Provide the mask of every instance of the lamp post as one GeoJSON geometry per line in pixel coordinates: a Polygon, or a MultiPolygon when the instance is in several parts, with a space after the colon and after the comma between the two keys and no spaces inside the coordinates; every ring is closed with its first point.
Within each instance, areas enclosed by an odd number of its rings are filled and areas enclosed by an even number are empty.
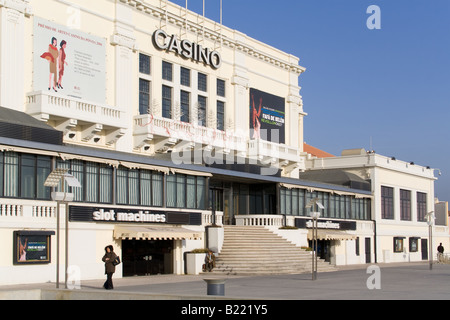
{"type": "Polygon", "coordinates": [[[81,187],[80,182],[72,175],[68,173],[69,169],[61,168],[56,168],[49,175],[44,183],[44,186],[49,187],[56,188],[61,182],[61,188],[62,192],[57,192],[55,191],[51,193],[52,200],[57,202],[57,252],[56,275],[56,288],[59,288],[60,248],[60,204],[66,204],[65,210],[66,214],[65,221],[65,287],[67,290],[67,281],[68,277],[67,273],[68,267],[68,230],[69,232],[68,223],[69,218],[68,209],[68,203],[73,200],[74,196],[73,193],[69,193],[65,192],[65,183],[67,183],[69,187],[81,187]]]}
{"type": "Polygon", "coordinates": [[[313,281],[317,279],[317,274],[318,246],[318,233],[317,235],[318,227],[318,220],[320,216],[320,212],[319,209],[324,209],[324,206],[319,202],[319,198],[314,198],[306,205],[306,209],[313,208],[313,211],[309,214],[312,218],[313,223],[312,228],[312,236],[313,234],[312,241],[312,279],[313,281]],[[317,205],[317,211],[314,211],[314,205],[317,205]]]}
{"type": "Polygon", "coordinates": [[[434,211],[429,211],[431,212],[427,213],[425,217],[427,218],[427,223],[429,227],[429,269],[432,270],[433,259],[432,233],[432,227],[434,223],[435,216],[434,215],[434,211]]]}

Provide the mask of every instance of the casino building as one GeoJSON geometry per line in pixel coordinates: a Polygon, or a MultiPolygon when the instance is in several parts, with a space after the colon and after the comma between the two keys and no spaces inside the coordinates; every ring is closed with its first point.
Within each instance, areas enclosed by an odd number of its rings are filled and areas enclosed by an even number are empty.
{"type": "MultiPolygon", "coordinates": [[[[316,159],[303,150],[303,123],[305,115],[298,79],[305,70],[299,63],[299,58],[279,50],[165,0],[98,0],[94,1],[28,0],[5,0],[0,2],[0,237],[4,250],[0,262],[0,285],[9,284],[55,281],[58,233],[56,226],[60,219],[60,275],[64,274],[64,248],[67,247],[71,276],[83,280],[104,278],[102,258],[105,246],[112,244],[122,260],[115,277],[168,273],[185,274],[185,252],[208,246],[206,227],[210,225],[263,225],[274,230],[283,225],[296,225],[302,238],[299,244],[308,246],[309,209],[304,208],[310,200],[318,198],[325,206],[321,222],[324,244],[333,254],[328,260],[335,264],[375,262],[377,240],[373,215],[379,210],[378,191],[363,177],[338,182],[314,177],[302,178],[302,172],[317,166],[316,159]],[[47,187],[43,184],[55,169],[65,169],[79,181],[81,187],[47,187]],[[74,198],[65,205],[53,200],[51,191],[71,193],[74,198]],[[363,243],[369,251],[368,259],[357,251],[363,243]],[[67,242],[64,226],[68,224],[67,242]]],[[[426,196],[417,196],[427,212],[433,208],[433,170],[424,168],[427,185],[417,189],[426,196]]],[[[386,256],[391,248],[386,244],[386,256]]]]}

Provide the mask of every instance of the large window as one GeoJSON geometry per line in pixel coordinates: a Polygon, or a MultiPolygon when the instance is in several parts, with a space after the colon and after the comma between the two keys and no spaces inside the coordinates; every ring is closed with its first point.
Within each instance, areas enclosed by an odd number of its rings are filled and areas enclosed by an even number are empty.
{"type": "Polygon", "coordinates": [[[139,79],[139,110],[140,114],[149,114],[150,112],[150,81],[145,80],[143,79],[139,79]]]}
{"type": "Polygon", "coordinates": [[[427,207],[427,193],[417,192],[417,220],[420,221],[426,221],[427,207]]]}
{"type": "Polygon", "coordinates": [[[151,74],[151,63],[150,56],[140,53],[139,56],[139,72],[144,74],[149,75],[151,74]]]}
{"type": "Polygon", "coordinates": [[[410,221],[411,219],[411,192],[412,191],[400,189],[400,212],[401,220],[403,220],[410,221]]]}
{"type": "Polygon", "coordinates": [[[167,86],[162,85],[162,116],[165,118],[171,118],[172,100],[172,88],[167,86]]]}
{"type": "Polygon", "coordinates": [[[200,73],[198,73],[198,90],[205,92],[207,92],[207,75],[200,73]]]}
{"type": "Polygon", "coordinates": [[[335,218],[344,219],[367,220],[371,219],[371,203],[370,199],[364,198],[358,198],[346,195],[339,195],[326,192],[317,192],[319,191],[310,192],[303,189],[294,188],[290,189],[286,188],[280,188],[280,208],[281,214],[300,216],[308,216],[312,210],[316,210],[317,208],[306,209],[305,207],[307,203],[313,199],[317,199],[325,207],[321,212],[321,218],[335,218]]]}
{"type": "Polygon", "coordinates": [[[181,116],[180,120],[183,122],[190,122],[190,93],[185,91],[181,90],[180,96],[181,100],[181,116]]]}
{"type": "Polygon", "coordinates": [[[221,97],[225,97],[225,81],[220,79],[217,79],[217,95],[221,97]]]}
{"type": "Polygon", "coordinates": [[[79,160],[71,160],[65,161],[58,159],[57,164],[57,168],[65,168],[69,169],[71,174],[79,181],[82,187],[80,188],[74,188],[71,190],[67,189],[65,190],[74,193],[74,201],[79,202],[102,203],[112,203],[113,201],[112,195],[113,177],[113,168],[109,165],[90,162],[86,162],[79,160]]]}
{"type": "Polygon", "coordinates": [[[21,154],[13,152],[2,152],[0,155],[0,196],[13,198],[36,199],[49,200],[51,189],[44,186],[44,183],[51,171],[51,157],[39,156],[28,154],[21,154]]]}
{"type": "Polygon", "coordinates": [[[205,126],[206,128],[207,109],[207,98],[203,96],[198,96],[198,124],[201,126],[205,126]]]}
{"type": "Polygon", "coordinates": [[[153,206],[158,207],[162,206],[163,188],[163,178],[162,173],[148,170],[140,170],[130,169],[123,167],[117,168],[116,193],[117,204],[128,205],[153,206]]]}
{"type": "Polygon", "coordinates": [[[204,177],[187,176],[182,174],[166,175],[166,206],[170,208],[178,208],[201,209],[205,209],[205,191],[206,185],[204,177]]]}
{"type": "Polygon", "coordinates": [[[223,131],[225,130],[225,103],[221,101],[217,101],[217,129],[223,131]]]}
{"type": "Polygon", "coordinates": [[[173,81],[173,66],[172,64],[165,61],[163,61],[162,66],[162,76],[163,80],[172,81],[173,81]]]}
{"type": "Polygon", "coordinates": [[[381,189],[381,211],[382,219],[394,219],[394,189],[390,187],[382,186],[381,189]]]}
{"type": "Polygon", "coordinates": [[[280,193],[280,209],[282,214],[300,216],[305,216],[305,190],[301,189],[293,189],[281,188],[280,193]]]}
{"type": "Polygon", "coordinates": [[[180,79],[181,85],[188,87],[192,86],[191,85],[191,72],[189,69],[182,67],[181,66],[180,73],[180,79]]]}

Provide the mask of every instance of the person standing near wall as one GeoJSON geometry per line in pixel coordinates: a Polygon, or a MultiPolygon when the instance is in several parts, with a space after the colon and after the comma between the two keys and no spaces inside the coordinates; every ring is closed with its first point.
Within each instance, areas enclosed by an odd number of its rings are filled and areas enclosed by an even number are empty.
{"type": "Polygon", "coordinates": [[[110,246],[105,247],[105,254],[102,259],[103,262],[105,262],[105,274],[107,275],[107,279],[103,286],[106,290],[114,289],[112,279],[112,277],[115,272],[115,266],[113,262],[117,257],[113,250],[113,245],[108,245],[110,246]]]}

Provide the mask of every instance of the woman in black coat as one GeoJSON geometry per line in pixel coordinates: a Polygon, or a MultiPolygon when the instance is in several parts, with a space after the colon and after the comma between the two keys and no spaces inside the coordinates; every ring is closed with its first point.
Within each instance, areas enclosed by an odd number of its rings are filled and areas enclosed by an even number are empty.
{"type": "Polygon", "coordinates": [[[115,266],[113,262],[117,257],[113,250],[113,245],[108,245],[110,246],[105,247],[105,254],[102,259],[103,262],[105,262],[105,274],[107,275],[107,279],[105,283],[104,284],[104,288],[108,290],[113,288],[113,286],[112,277],[115,272],[115,266]]]}

